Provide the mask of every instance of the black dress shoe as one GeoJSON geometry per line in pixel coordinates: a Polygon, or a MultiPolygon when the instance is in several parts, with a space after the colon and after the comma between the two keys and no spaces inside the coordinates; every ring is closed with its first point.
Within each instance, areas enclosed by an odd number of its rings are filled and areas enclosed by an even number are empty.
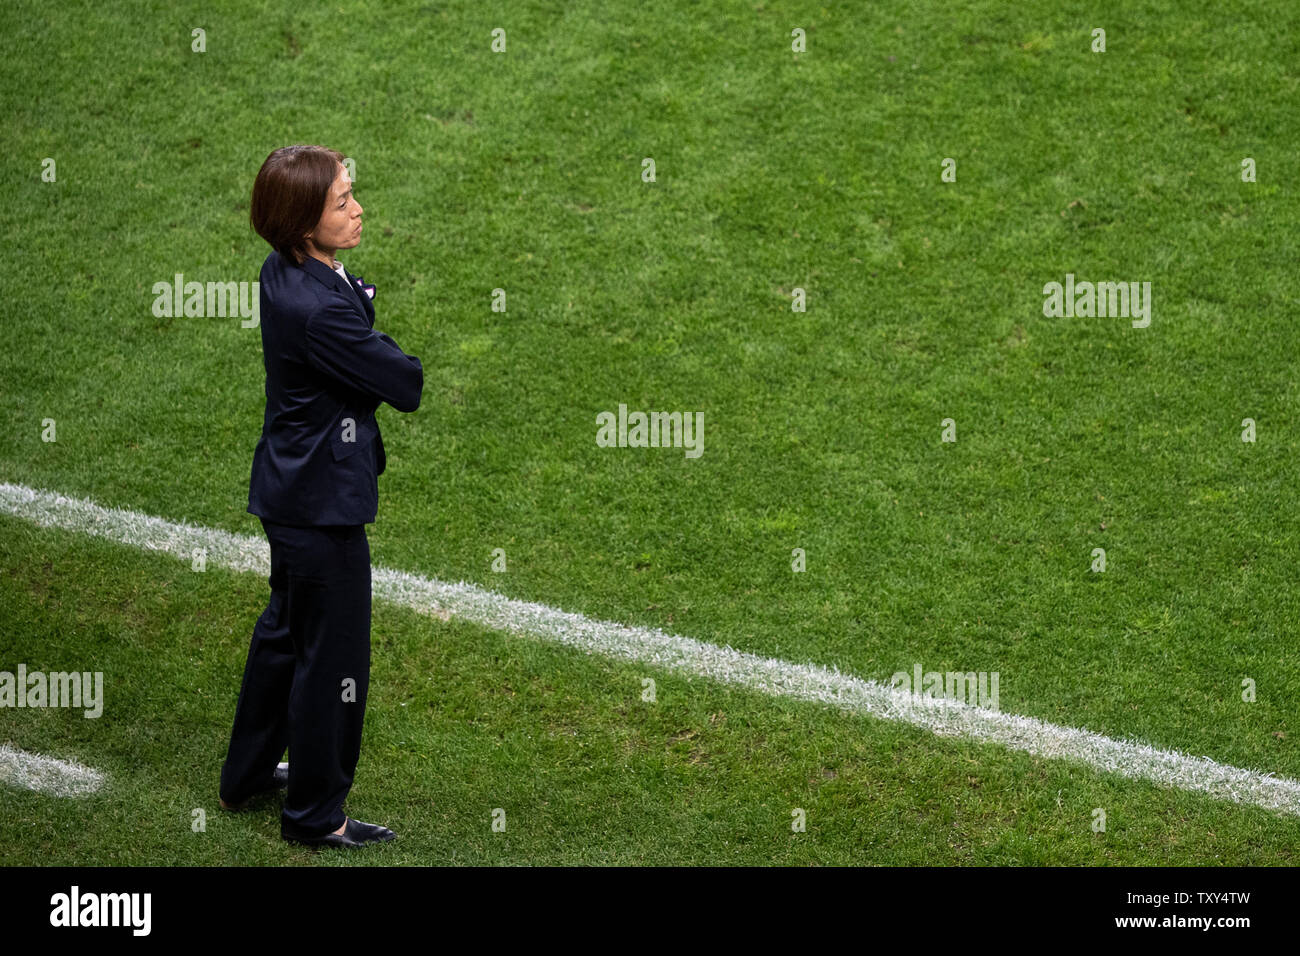
{"type": "Polygon", "coordinates": [[[234,804],[229,804],[219,797],[219,802],[222,809],[233,811],[242,811],[248,809],[255,798],[268,793],[272,793],[287,787],[288,781],[288,762],[280,762],[273,773],[271,786],[244,800],[234,804]]]}
{"type": "Polygon", "coordinates": [[[343,834],[331,833],[318,837],[308,838],[288,836],[282,832],[282,838],[289,842],[316,848],[326,847],[335,848],[353,848],[375,843],[393,841],[396,837],[394,832],[382,826],[369,824],[347,818],[343,834]]]}

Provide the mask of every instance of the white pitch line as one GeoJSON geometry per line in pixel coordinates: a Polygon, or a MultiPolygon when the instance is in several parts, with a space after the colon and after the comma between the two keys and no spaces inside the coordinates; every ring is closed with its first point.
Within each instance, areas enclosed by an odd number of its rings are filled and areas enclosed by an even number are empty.
{"type": "MultiPolygon", "coordinates": [[[[484,627],[522,634],[586,651],[658,667],[692,678],[702,677],[779,696],[811,701],[885,720],[902,722],[945,736],[991,743],[1037,756],[1078,762],[1094,769],[1300,816],[1300,781],[1227,765],[1212,760],[1026,717],[975,707],[944,698],[933,698],[815,665],[772,659],[648,628],[598,621],[543,605],[516,600],[465,582],[453,584],[376,566],[372,571],[375,597],[444,619],[451,613],[484,627]]],[[[208,562],[225,568],[269,574],[269,546],[263,538],[239,535],[117,509],[19,485],[0,483],[0,510],[43,525],[69,529],[190,560],[196,550],[205,550],[208,562]]]]}
{"type": "Polygon", "coordinates": [[[105,779],[102,773],[75,763],[41,755],[28,753],[0,743],[0,783],[62,797],[74,797],[86,795],[97,791],[105,779]]]}

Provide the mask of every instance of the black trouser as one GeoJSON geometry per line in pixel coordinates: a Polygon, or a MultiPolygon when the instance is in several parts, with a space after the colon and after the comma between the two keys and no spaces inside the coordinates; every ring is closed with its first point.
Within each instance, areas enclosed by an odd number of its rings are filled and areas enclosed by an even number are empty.
{"type": "Polygon", "coordinates": [[[272,775],[287,745],[289,752],[289,783],[281,820],[282,836],[316,837],[337,830],[347,820],[342,806],[352,784],[360,749],[370,667],[371,581],[370,551],[364,525],[303,527],[276,524],[262,519],[271,551],[270,602],[254,626],[226,760],[222,768],[220,794],[227,803],[235,803],[272,786],[272,775]]]}

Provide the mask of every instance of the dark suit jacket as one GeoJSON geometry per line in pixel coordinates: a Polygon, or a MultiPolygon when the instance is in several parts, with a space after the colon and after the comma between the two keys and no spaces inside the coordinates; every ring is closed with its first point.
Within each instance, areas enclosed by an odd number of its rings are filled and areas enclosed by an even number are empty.
{"type": "Polygon", "coordinates": [[[390,337],[373,329],[374,309],[359,280],[349,273],[347,282],[326,265],[309,256],[300,267],[272,250],[260,272],[260,323],[266,379],[266,405],[262,433],[254,452],[247,511],[276,523],[306,526],[367,524],[376,520],[378,502],[377,476],[385,470],[386,458],[375,411],[381,401],[407,413],[419,408],[424,373],[419,358],[404,353],[390,337]]]}

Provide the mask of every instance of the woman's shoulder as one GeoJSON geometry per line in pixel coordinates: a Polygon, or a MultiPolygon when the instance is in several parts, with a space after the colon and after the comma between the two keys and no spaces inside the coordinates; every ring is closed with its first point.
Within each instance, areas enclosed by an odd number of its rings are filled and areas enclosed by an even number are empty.
{"type": "Polygon", "coordinates": [[[261,285],[272,307],[286,313],[298,314],[305,318],[325,312],[361,312],[360,305],[352,300],[338,285],[338,276],[326,266],[313,259],[307,259],[300,265],[286,260],[273,250],[262,265],[261,285]]]}
{"type": "Polygon", "coordinates": [[[261,274],[265,275],[269,272],[282,273],[297,271],[302,271],[295,268],[293,263],[286,261],[277,250],[272,249],[265,259],[261,267],[261,274]]]}

